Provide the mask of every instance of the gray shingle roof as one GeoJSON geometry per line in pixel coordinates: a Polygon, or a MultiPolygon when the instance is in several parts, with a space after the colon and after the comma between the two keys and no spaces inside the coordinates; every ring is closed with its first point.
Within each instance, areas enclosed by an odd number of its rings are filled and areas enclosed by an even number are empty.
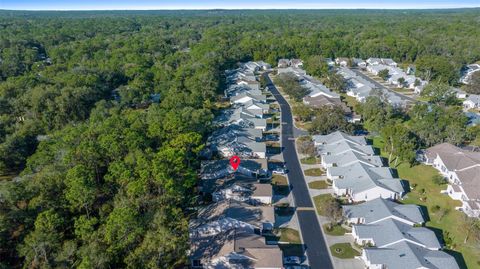
{"type": "Polygon", "coordinates": [[[360,154],[365,155],[372,155],[375,153],[373,147],[369,146],[370,145],[361,146],[345,141],[342,141],[331,144],[325,145],[320,145],[317,147],[319,154],[338,154],[343,153],[349,151],[353,151],[360,154]]]}
{"type": "Polygon", "coordinates": [[[381,187],[400,194],[404,192],[403,186],[398,178],[393,178],[393,177],[388,167],[370,167],[364,164],[356,163],[345,167],[329,167],[328,172],[333,176],[342,176],[338,179],[335,179],[334,184],[337,188],[344,189],[350,189],[355,194],[377,187],[381,187]]]}
{"type": "Polygon", "coordinates": [[[366,141],[364,136],[352,136],[342,132],[338,131],[325,135],[314,135],[313,138],[316,144],[331,144],[336,143],[342,141],[346,141],[354,144],[361,145],[367,145],[367,141],[366,141]]]}
{"type": "Polygon", "coordinates": [[[458,269],[459,267],[454,257],[442,251],[426,249],[414,244],[406,242],[400,242],[390,246],[387,248],[366,248],[364,249],[366,257],[370,262],[372,264],[384,265],[389,269],[403,269],[418,268],[441,269],[458,269]]]}
{"type": "Polygon", "coordinates": [[[366,156],[361,154],[354,151],[347,151],[342,153],[334,155],[326,155],[322,158],[324,162],[330,164],[334,164],[338,167],[349,165],[355,163],[363,163],[372,166],[380,167],[384,165],[380,156],[366,156]]]}
{"type": "Polygon", "coordinates": [[[355,205],[349,205],[343,206],[344,211],[344,215],[348,218],[364,218],[364,224],[368,224],[372,223],[388,218],[396,217],[407,221],[419,224],[423,223],[425,220],[421,210],[419,206],[411,204],[399,204],[395,202],[380,198],[378,198],[361,204],[355,205]]]}
{"type": "Polygon", "coordinates": [[[431,249],[440,249],[441,245],[438,240],[438,239],[433,231],[423,227],[413,227],[400,221],[388,219],[373,224],[365,225],[362,224],[358,225],[352,225],[355,232],[359,238],[373,239],[373,241],[376,247],[387,247],[391,244],[401,241],[407,241],[431,249]]]}

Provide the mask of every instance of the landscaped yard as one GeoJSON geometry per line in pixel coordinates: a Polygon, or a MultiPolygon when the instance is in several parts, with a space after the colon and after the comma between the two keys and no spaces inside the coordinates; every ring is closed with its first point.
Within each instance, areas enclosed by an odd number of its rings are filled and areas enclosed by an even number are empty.
{"type": "Polygon", "coordinates": [[[306,176],[320,176],[324,174],[324,171],[322,169],[318,168],[312,168],[310,169],[306,169],[304,172],[306,176]]]}
{"type": "MultiPolygon", "coordinates": [[[[398,176],[403,179],[408,180],[411,187],[416,186],[406,196],[402,202],[409,204],[416,204],[427,207],[430,220],[426,223],[426,227],[443,230],[444,239],[447,243],[447,247],[458,252],[454,253],[448,252],[457,257],[459,252],[461,252],[468,268],[478,268],[480,260],[480,248],[475,244],[471,238],[464,244],[465,234],[465,229],[461,228],[464,222],[464,214],[455,210],[455,207],[460,206],[460,202],[452,199],[448,196],[439,192],[446,189],[446,185],[441,185],[435,184],[431,179],[439,173],[433,168],[425,165],[416,165],[411,167],[404,162],[397,166],[398,176]],[[433,213],[431,209],[438,205],[440,209],[433,213]]],[[[374,137],[374,146],[381,149],[383,143],[379,137],[374,137]]]]}
{"type": "Polygon", "coordinates": [[[319,164],[320,162],[320,160],[315,157],[305,157],[300,160],[302,164],[308,164],[310,165],[315,164],[319,164]]]}
{"type": "Polygon", "coordinates": [[[331,200],[336,199],[330,194],[323,194],[313,197],[313,198],[317,212],[320,215],[326,215],[324,205],[326,205],[329,200],[331,200]]]}
{"type": "Polygon", "coordinates": [[[345,229],[340,225],[335,225],[330,228],[332,229],[329,229],[329,224],[325,224],[324,223],[323,228],[326,234],[334,236],[340,236],[345,234],[346,233],[346,229],[345,229]]]}
{"type": "Polygon", "coordinates": [[[355,257],[356,256],[360,256],[360,253],[354,249],[352,247],[350,243],[338,243],[331,246],[330,245],[331,254],[335,257],[342,259],[351,259],[355,257]]]}
{"type": "Polygon", "coordinates": [[[301,242],[299,231],[296,230],[291,228],[279,228],[276,232],[280,234],[280,241],[283,242],[287,242],[291,243],[300,244],[301,242]]]}
{"type": "Polygon", "coordinates": [[[313,181],[308,183],[309,188],[316,189],[327,189],[329,187],[328,183],[324,180],[319,180],[317,181],[313,181]]]}

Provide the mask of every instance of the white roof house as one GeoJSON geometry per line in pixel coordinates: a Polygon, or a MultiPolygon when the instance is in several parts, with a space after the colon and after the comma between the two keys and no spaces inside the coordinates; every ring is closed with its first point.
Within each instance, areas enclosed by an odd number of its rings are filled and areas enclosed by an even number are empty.
{"type": "Polygon", "coordinates": [[[337,196],[347,196],[350,200],[355,202],[360,201],[368,201],[378,198],[382,198],[395,200],[401,198],[405,191],[400,179],[393,177],[389,167],[371,167],[361,163],[355,163],[345,167],[331,167],[327,168],[327,177],[333,180],[333,185],[332,185],[334,192],[337,196]]]}
{"type": "Polygon", "coordinates": [[[480,108],[480,95],[476,95],[472,94],[470,96],[469,94],[463,102],[463,107],[467,109],[475,109],[480,108]]]}
{"type": "Polygon", "coordinates": [[[334,167],[343,167],[351,165],[355,163],[361,163],[368,166],[373,167],[379,167],[383,166],[383,162],[381,157],[379,156],[366,155],[352,151],[347,151],[339,154],[331,155],[329,154],[325,155],[321,155],[322,160],[321,164],[323,168],[334,167]]]}
{"type": "Polygon", "coordinates": [[[393,219],[404,223],[413,226],[417,224],[422,224],[426,221],[424,215],[421,209],[418,205],[410,204],[400,204],[390,200],[378,198],[367,202],[355,205],[347,205],[343,206],[343,211],[348,223],[357,224],[373,224],[386,219],[393,219]]]}
{"type": "Polygon", "coordinates": [[[386,219],[375,223],[366,225],[362,224],[356,224],[352,226],[352,235],[357,243],[361,245],[371,244],[379,248],[385,248],[390,246],[390,245],[404,241],[432,250],[439,250],[442,246],[437,237],[433,231],[424,227],[414,227],[403,222],[392,219],[386,219]]]}
{"type": "Polygon", "coordinates": [[[332,144],[337,143],[343,141],[345,141],[355,145],[363,146],[367,145],[367,142],[364,136],[357,136],[349,135],[345,133],[340,131],[337,131],[326,135],[315,135],[314,134],[313,139],[315,146],[332,144]]]}
{"type": "Polygon", "coordinates": [[[409,242],[401,241],[400,242],[393,244],[386,248],[364,248],[362,254],[361,258],[365,263],[366,267],[371,268],[405,269],[410,268],[435,269],[460,269],[454,257],[442,251],[436,250],[430,250],[409,242]]]}
{"type": "Polygon", "coordinates": [[[369,145],[358,145],[344,140],[340,141],[329,144],[324,144],[316,146],[318,154],[323,158],[323,155],[334,155],[341,154],[352,151],[358,154],[367,156],[371,156],[375,154],[373,147],[369,145]]]}

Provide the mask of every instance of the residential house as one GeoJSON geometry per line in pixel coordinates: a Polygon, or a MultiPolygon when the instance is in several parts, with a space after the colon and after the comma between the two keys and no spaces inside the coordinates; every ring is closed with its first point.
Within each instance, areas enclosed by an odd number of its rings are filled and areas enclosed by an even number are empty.
{"type": "Polygon", "coordinates": [[[238,81],[237,79],[237,85],[243,85],[248,87],[252,89],[252,90],[256,90],[259,91],[260,89],[260,83],[258,81],[254,80],[243,79],[239,79],[238,81]]]}
{"type": "Polygon", "coordinates": [[[363,249],[361,258],[365,263],[366,268],[370,268],[383,269],[383,268],[394,269],[420,268],[425,269],[460,269],[454,257],[442,251],[436,250],[431,250],[406,241],[400,241],[400,242],[393,244],[386,248],[365,248],[363,249]]]}
{"type": "Polygon", "coordinates": [[[397,67],[397,63],[393,60],[389,58],[383,58],[382,57],[381,62],[385,65],[393,67],[397,67]]]}
{"type": "Polygon", "coordinates": [[[335,61],[334,61],[330,58],[325,58],[325,61],[329,67],[331,67],[335,66],[335,61]]]}
{"type": "Polygon", "coordinates": [[[347,196],[348,199],[354,202],[372,200],[380,197],[381,198],[396,200],[402,197],[405,191],[403,186],[401,180],[392,176],[390,168],[386,167],[371,167],[362,163],[355,163],[345,167],[329,167],[327,170],[327,177],[333,181],[333,185],[332,185],[335,195],[340,196],[347,196]]]}
{"type": "Polygon", "coordinates": [[[207,236],[190,236],[191,249],[189,255],[192,268],[204,269],[215,268],[241,268],[264,269],[282,269],[283,265],[282,252],[277,245],[267,245],[264,237],[244,229],[230,229],[219,234],[207,236]]]}
{"type": "Polygon", "coordinates": [[[307,75],[302,75],[304,76],[300,76],[299,81],[300,79],[300,85],[307,88],[309,92],[308,96],[312,97],[316,97],[320,95],[323,95],[329,98],[340,98],[340,95],[337,93],[328,88],[320,82],[312,77],[307,75]]]}
{"type": "Polygon", "coordinates": [[[253,100],[251,100],[243,104],[244,109],[248,111],[251,115],[253,115],[258,118],[264,118],[264,115],[269,113],[270,111],[270,105],[268,104],[263,103],[253,100]]]}
{"type": "Polygon", "coordinates": [[[278,68],[285,68],[289,67],[290,63],[291,62],[287,59],[279,59],[278,62],[278,68]]]}
{"type": "Polygon", "coordinates": [[[374,156],[361,154],[354,151],[347,151],[342,153],[333,155],[321,155],[322,159],[321,166],[326,169],[330,167],[343,167],[351,165],[357,163],[361,163],[367,166],[374,167],[379,167],[383,166],[383,162],[381,156],[374,156]]]}
{"type": "Polygon", "coordinates": [[[303,68],[303,61],[300,59],[291,59],[290,62],[290,66],[296,68],[303,68]]]}
{"type": "Polygon", "coordinates": [[[202,161],[201,163],[200,178],[203,180],[218,179],[237,174],[256,179],[260,178],[264,178],[269,176],[268,169],[268,163],[266,159],[242,159],[236,171],[231,166],[229,160],[223,159],[221,160],[216,160],[202,161]]]}
{"type": "Polygon", "coordinates": [[[358,67],[362,69],[365,69],[367,66],[367,64],[363,59],[359,58],[353,58],[352,60],[352,64],[354,67],[358,67]]]}
{"type": "Polygon", "coordinates": [[[480,95],[477,95],[471,94],[467,96],[467,97],[463,102],[463,107],[466,109],[476,109],[480,108],[480,95]]]}
{"type": "Polygon", "coordinates": [[[236,124],[232,124],[232,127],[225,127],[217,130],[207,139],[207,148],[209,148],[212,153],[216,153],[223,157],[229,158],[235,155],[245,158],[266,158],[266,145],[263,141],[263,134],[262,129],[244,128],[236,124]]]}
{"type": "Polygon", "coordinates": [[[370,65],[378,65],[382,63],[381,59],[379,58],[370,58],[366,60],[367,64],[370,65]]]}
{"type": "Polygon", "coordinates": [[[233,85],[229,85],[227,89],[224,91],[225,97],[229,98],[232,97],[242,94],[250,94],[254,96],[258,96],[263,94],[261,90],[254,90],[251,88],[247,86],[243,85],[231,84],[233,85]]]}
{"type": "Polygon", "coordinates": [[[336,58],[335,61],[336,64],[340,66],[347,67],[349,65],[350,59],[348,58],[336,58]]]}
{"type": "Polygon", "coordinates": [[[335,131],[335,132],[325,135],[315,135],[314,134],[313,139],[315,146],[332,144],[344,141],[348,142],[352,144],[361,146],[368,145],[368,144],[364,136],[352,136],[340,131],[335,131]]]}
{"type": "Polygon", "coordinates": [[[463,206],[455,208],[472,217],[480,217],[480,152],[471,152],[457,147],[448,143],[443,143],[429,148],[420,154],[420,160],[428,165],[432,165],[436,169],[447,179],[449,183],[447,188],[444,192],[449,195],[452,199],[461,201],[463,206]]]}
{"type": "Polygon", "coordinates": [[[246,69],[252,72],[255,72],[260,70],[260,66],[255,62],[250,61],[242,64],[241,63],[241,67],[244,69],[246,69]]]}
{"type": "Polygon", "coordinates": [[[418,205],[410,204],[399,204],[393,201],[381,198],[377,198],[360,204],[342,206],[345,218],[349,224],[373,224],[388,219],[399,221],[411,226],[424,224],[425,220],[425,217],[421,209],[418,205]]]}
{"type": "Polygon", "coordinates": [[[288,67],[284,68],[280,68],[276,71],[278,71],[278,74],[291,73],[296,74],[294,75],[301,76],[306,75],[306,71],[300,68],[288,67]]]}
{"type": "Polygon", "coordinates": [[[457,98],[462,99],[466,99],[467,97],[467,93],[459,88],[453,88],[454,93],[455,91],[456,97],[457,98]]]}
{"type": "Polygon", "coordinates": [[[404,241],[431,250],[440,250],[442,247],[437,237],[433,231],[424,227],[414,227],[403,222],[392,219],[386,219],[375,223],[366,225],[362,224],[356,224],[352,226],[352,235],[356,243],[362,245],[373,245],[379,248],[387,248],[393,244],[404,241]]]}
{"type": "Polygon", "coordinates": [[[328,144],[319,145],[316,147],[318,155],[321,157],[323,163],[323,156],[334,155],[342,154],[350,151],[359,154],[367,156],[371,156],[375,155],[375,151],[372,146],[368,145],[358,145],[351,143],[346,140],[341,141],[328,144]]]}
{"type": "Polygon", "coordinates": [[[231,184],[226,184],[211,193],[212,197],[212,201],[217,202],[224,200],[233,200],[241,202],[247,202],[253,205],[268,205],[272,204],[272,195],[273,193],[271,184],[256,183],[234,182],[230,181],[231,184]]]}
{"type": "Polygon", "coordinates": [[[197,217],[191,220],[190,225],[191,230],[196,230],[218,220],[223,220],[225,219],[235,221],[249,225],[256,233],[263,234],[270,234],[273,230],[275,219],[273,206],[253,206],[243,202],[232,200],[224,200],[217,203],[213,203],[200,209],[197,214],[197,217]]]}

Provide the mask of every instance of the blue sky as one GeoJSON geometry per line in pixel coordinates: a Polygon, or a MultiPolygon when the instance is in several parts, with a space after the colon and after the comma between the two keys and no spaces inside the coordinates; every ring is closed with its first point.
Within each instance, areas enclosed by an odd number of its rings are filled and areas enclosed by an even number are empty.
{"type": "Polygon", "coordinates": [[[391,0],[319,0],[299,0],[295,1],[279,0],[225,0],[221,1],[217,0],[206,0],[202,1],[194,0],[129,0],[131,1],[123,0],[0,0],[0,9],[41,10],[82,10],[141,9],[214,9],[218,8],[225,9],[283,9],[287,8],[304,9],[342,9],[349,8],[353,9],[362,8],[387,9],[393,9],[432,8],[480,7],[480,0],[391,0]]]}

